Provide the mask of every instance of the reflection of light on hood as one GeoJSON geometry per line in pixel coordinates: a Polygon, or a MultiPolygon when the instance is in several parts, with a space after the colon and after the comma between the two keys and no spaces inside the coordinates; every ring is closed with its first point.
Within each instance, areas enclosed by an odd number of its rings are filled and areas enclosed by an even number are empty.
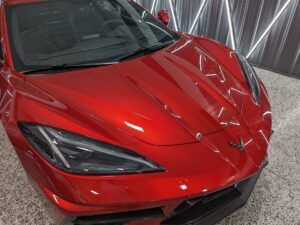
{"type": "Polygon", "coordinates": [[[56,203],[59,204],[57,196],[53,194],[53,197],[56,203]]]}
{"type": "Polygon", "coordinates": [[[180,185],[180,188],[183,190],[187,190],[187,186],[185,185],[180,185]]]}
{"type": "Polygon", "coordinates": [[[241,94],[246,94],[246,93],[239,90],[235,88],[232,87],[229,89],[237,92],[241,94]]]}
{"type": "Polygon", "coordinates": [[[207,61],[206,60],[206,57],[205,57],[201,54],[200,53],[199,63],[200,71],[203,72],[203,60],[207,61]]]}
{"type": "Polygon", "coordinates": [[[263,116],[265,116],[273,113],[270,112],[272,111],[265,111],[267,112],[263,113],[263,116]]]}
{"type": "Polygon", "coordinates": [[[164,105],[164,109],[169,112],[172,116],[178,119],[181,119],[182,117],[173,111],[167,106],[169,105],[164,105]]]}
{"type": "Polygon", "coordinates": [[[196,135],[196,139],[199,140],[201,140],[202,136],[202,134],[201,133],[197,133],[196,135]]]}
{"type": "Polygon", "coordinates": [[[224,121],[220,122],[221,125],[226,126],[228,125],[228,122],[222,122],[224,121]]]}
{"type": "Polygon", "coordinates": [[[143,128],[138,126],[125,121],[124,123],[129,127],[141,132],[144,132],[144,129],[143,128]]]}
{"type": "Polygon", "coordinates": [[[220,82],[224,83],[226,80],[226,79],[221,66],[219,66],[220,74],[221,72],[222,78],[221,77],[220,82]]]}
{"type": "Polygon", "coordinates": [[[224,107],[222,107],[218,115],[218,117],[219,119],[222,114],[224,110],[224,107]]]}
{"type": "Polygon", "coordinates": [[[215,148],[212,150],[216,153],[221,153],[219,149],[215,148]]]}
{"type": "Polygon", "coordinates": [[[244,144],[245,146],[252,142],[253,141],[252,137],[249,141],[244,144]]]}
{"type": "Polygon", "coordinates": [[[193,41],[191,40],[186,41],[183,45],[182,45],[176,49],[171,52],[172,53],[174,53],[180,50],[193,41]]]}
{"type": "Polygon", "coordinates": [[[259,131],[265,140],[268,145],[269,143],[269,142],[267,138],[262,130],[259,130],[259,131]]]}
{"type": "Polygon", "coordinates": [[[237,126],[241,126],[240,125],[238,122],[234,122],[230,121],[230,124],[237,126]]]}
{"type": "Polygon", "coordinates": [[[218,75],[214,73],[215,74],[207,74],[204,76],[208,77],[211,77],[218,76],[218,75]]]}
{"type": "Polygon", "coordinates": [[[232,56],[236,53],[234,51],[230,51],[229,53],[229,57],[232,58],[232,56]]]}
{"type": "Polygon", "coordinates": [[[93,190],[90,191],[90,192],[96,195],[97,195],[101,194],[93,190]]]}

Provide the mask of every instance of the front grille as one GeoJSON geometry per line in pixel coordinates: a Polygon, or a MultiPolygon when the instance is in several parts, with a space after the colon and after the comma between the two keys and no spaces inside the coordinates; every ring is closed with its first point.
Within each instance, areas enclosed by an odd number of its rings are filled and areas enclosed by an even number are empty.
{"type": "Polygon", "coordinates": [[[92,216],[84,216],[78,217],[74,220],[71,222],[75,225],[123,225],[128,222],[131,221],[138,220],[143,220],[159,218],[163,218],[164,214],[161,208],[152,208],[154,209],[149,209],[137,211],[133,211],[122,213],[118,213],[102,215],[92,216]]]}
{"type": "Polygon", "coordinates": [[[201,220],[207,217],[223,206],[237,199],[242,195],[244,188],[249,181],[250,180],[245,181],[238,184],[212,194],[186,201],[174,210],[170,217],[165,220],[162,224],[186,224],[192,221],[197,220],[201,220]]]}
{"type": "Polygon", "coordinates": [[[267,158],[262,165],[258,173],[257,173],[248,179],[239,183],[222,190],[206,196],[204,196],[186,201],[177,207],[169,217],[160,224],[167,225],[188,225],[192,224],[203,225],[212,225],[214,224],[242,206],[246,203],[254,187],[261,172],[264,167],[268,163],[267,158]]]}

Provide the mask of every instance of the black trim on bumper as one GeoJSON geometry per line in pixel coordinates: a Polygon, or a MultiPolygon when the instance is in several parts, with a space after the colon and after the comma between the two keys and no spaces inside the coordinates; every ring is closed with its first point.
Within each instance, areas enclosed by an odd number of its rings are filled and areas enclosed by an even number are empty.
{"type": "Polygon", "coordinates": [[[133,211],[122,213],[118,213],[102,215],[94,216],[86,216],[78,217],[73,221],[71,222],[75,225],[93,225],[97,224],[102,225],[100,224],[111,225],[122,225],[126,223],[127,222],[137,220],[143,220],[159,218],[163,218],[164,214],[161,208],[152,208],[154,209],[149,209],[137,211],[133,211]]]}
{"type": "Polygon", "coordinates": [[[161,208],[156,208],[119,213],[91,216],[84,216],[78,217],[71,221],[75,225],[124,225],[128,222],[133,221],[137,221],[160,218],[165,219],[161,224],[164,225],[189,225],[193,224],[198,225],[213,225],[219,221],[244,205],[247,201],[264,167],[268,164],[268,160],[266,159],[257,173],[248,179],[229,187],[214,193],[185,201],[175,209],[171,215],[166,218],[161,208]]]}
{"type": "Polygon", "coordinates": [[[257,181],[264,167],[269,163],[266,159],[261,167],[260,171],[248,179],[244,181],[222,190],[212,194],[187,201],[183,203],[173,211],[173,213],[161,224],[170,225],[197,224],[198,225],[212,225],[216,223],[236,210],[243,206],[247,201],[250,196],[257,181]]]}

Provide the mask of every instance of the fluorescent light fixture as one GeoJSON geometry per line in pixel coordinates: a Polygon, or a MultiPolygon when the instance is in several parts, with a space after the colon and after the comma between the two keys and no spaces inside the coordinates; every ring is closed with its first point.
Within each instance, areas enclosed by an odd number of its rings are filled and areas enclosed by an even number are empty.
{"type": "Polygon", "coordinates": [[[229,29],[231,39],[232,47],[233,50],[236,50],[236,44],[234,30],[233,25],[231,12],[229,0],[225,0],[227,14],[229,29]]]}
{"type": "Polygon", "coordinates": [[[153,0],[151,8],[151,11],[150,11],[152,15],[154,12],[154,10],[156,6],[157,0],[153,0]]]}
{"type": "Polygon", "coordinates": [[[192,33],[194,30],[198,20],[202,12],[207,1],[208,0],[203,0],[197,13],[196,18],[195,18],[189,31],[189,33],[192,33]]]}
{"type": "Polygon", "coordinates": [[[172,0],[169,0],[169,6],[170,4],[172,18],[174,22],[174,26],[176,32],[177,31],[179,30],[178,27],[176,16],[172,0]]]}
{"type": "Polygon", "coordinates": [[[283,7],[281,9],[274,18],[271,22],[270,24],[263,33],[254,45],[246,56],[246,58],[250,58],[249,57],[254,51],[261,42],[265,37],[279,18],[290,3],[293,0],[287,0],[283,7]]]}

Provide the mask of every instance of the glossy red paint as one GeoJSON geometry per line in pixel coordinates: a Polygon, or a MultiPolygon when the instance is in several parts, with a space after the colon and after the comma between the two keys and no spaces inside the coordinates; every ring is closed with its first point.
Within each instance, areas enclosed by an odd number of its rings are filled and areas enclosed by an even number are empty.
{"type": "Polygon", "coordinates": [[[170,18],[168,10],[164,9],[162,10],[160,10],[157,15],[157,19],[158,19],[166,25],[168,25],[169,21],[170,23],[170,18]]]}
{"type": "MultiPolygon", "coordinates": [[[[1,7],[1,37],[6,59],[0,71],[0,110],[2,123],[28,175],[41,189],[46,196],[64,216],[93,215],[157,207],[163,207],[166,216],[185,199],[213,192],[245,179],[257,172],[266,155],[271,132],[271,116],[269,100],[264,87],[261,82],[261,104],[257,105],[253,100],[240,66],[233,51],[227,47],[206,38],[182,34],[181,39],[174,44],[164,49],[148,55],[110,66],[48,75],[26,76],[14,71],[9,48],[2,2],[1,7]],[[70,131],[138,152],[167,169],[166,172],[134,175],[108,176],[88,176],[68,174],[52,166],[35,151],[22,135],[17,125],[18,121],[36,122],[70,131]],[[228,145],[229,141],[237,141],[240,134],[247,146],[247,152],[238,151],[228,145]]],[[[130,224],[159,224],[159,220],[143,222],[133,222],[130,224]]]]}

